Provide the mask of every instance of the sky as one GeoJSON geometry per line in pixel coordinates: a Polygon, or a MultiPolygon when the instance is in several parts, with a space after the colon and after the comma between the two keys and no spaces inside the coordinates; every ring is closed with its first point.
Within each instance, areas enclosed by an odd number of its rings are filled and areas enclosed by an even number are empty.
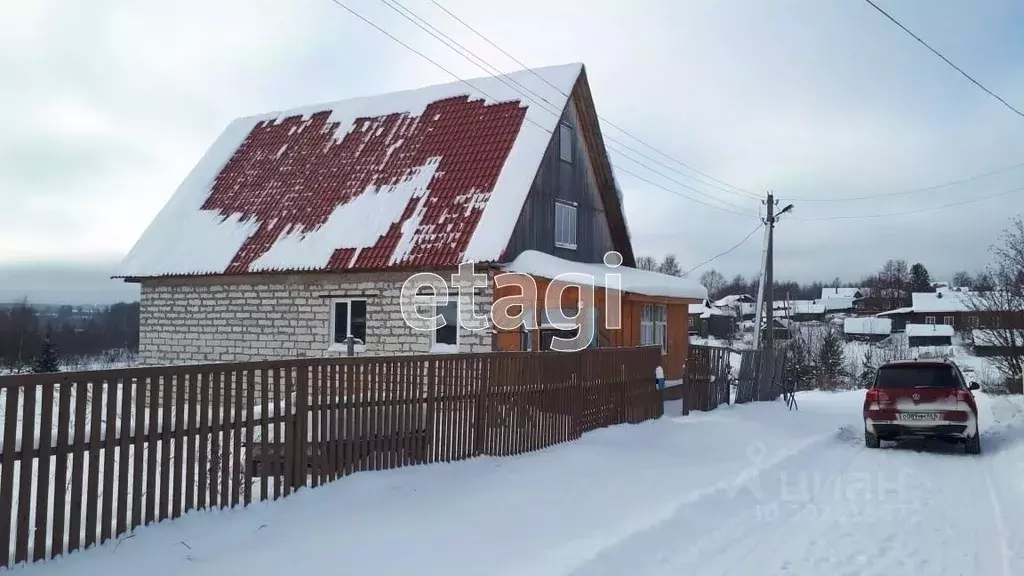
{"type": "MultiPolygon", "coordinates": [[[[1024,191],[943,209],[878,218],[859,216],[900,213],[964,201],[1024,186],[1024,166],[953,186],[857,201],[836,200],[924,188],[1024,163],[1024,118],[1003,107],[861,0],[813,1],[661,0],[524,0],[511,4],[453,0],[437,1],[529,67],[584,62],[620,183],[636,254],[658,256],[674,252],[685,270],[733,246],[758,226],[759,197],[769,190],[795,209],[776,226],[776,278],[856,281],[892,257],[925,264],[936,278],[984,267],[999,233],[1024,206],[1024,191]],[[729,184],[710,182],[677,161],[729,184]],[[736,214],[695,202],[692,198],[742,213],[736,214]]],[[[328,0],[184,0],[164,2],[41,0],[5,4],[0,10],[0,108],[6,111],[0,151],[0,300],[30,283],[75,291],[75,275],[89,269],[97,286],[110,285],[115,300],[135,289],[104,280],[220,132],[233,117],[450,81],[454,78],[328,0]]],[[[879,0],[879,5],[1003,98],[1024,110],[1024,4],[1007,0],[979,3],[879,0]]],[[[377,0],[339,0],[464,79],[488,74],[377,0]]],[[[402,4],[500,70],[513,71],[521,67],[427,0],[401,0],[402,4]]],[[[708,264],[726,275],[758,273],[762,233],[754,233],[744,245],[708,264]]]]}

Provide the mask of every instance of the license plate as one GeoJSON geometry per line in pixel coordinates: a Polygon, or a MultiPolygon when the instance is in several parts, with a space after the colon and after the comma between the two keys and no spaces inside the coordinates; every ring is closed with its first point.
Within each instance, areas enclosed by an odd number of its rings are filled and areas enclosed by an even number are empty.
{"type": "Polygon", "coordinates": [[[918,421],[930,421],[939,419],[939,414],[928,412],[903,412],[898,414],[898,418],[901,420],[918,421]]]}

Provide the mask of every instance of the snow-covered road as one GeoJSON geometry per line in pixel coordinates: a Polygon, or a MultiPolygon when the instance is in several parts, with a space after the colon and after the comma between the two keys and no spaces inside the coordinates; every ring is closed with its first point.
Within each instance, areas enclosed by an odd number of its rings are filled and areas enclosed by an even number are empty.
{"type": "Polygon", "coordinates": [[[288,574],[295,573],[493,575],[708,575],[789,574],[813,576],[848,575],[1024,575],[1024,420],[1020,398],[980,397],[983,455],[967,457],[960,447],[922,443],[865,450],[859,414],[863,393],[802,393],[799,412],[788,412],[781,403],[735,407],[594,432],[575,443],[513,458],[490,459],[362,474],[280,501],[229,512],[204,512],[138,531],[133,537],[18,571],[28,576],[55,574],[155,575],[288,574]]]}

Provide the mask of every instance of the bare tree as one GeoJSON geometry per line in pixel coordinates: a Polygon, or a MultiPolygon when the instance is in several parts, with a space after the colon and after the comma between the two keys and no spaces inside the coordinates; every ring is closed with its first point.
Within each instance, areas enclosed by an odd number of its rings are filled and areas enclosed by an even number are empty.
{"type": "Polygon", "coordinates": [[[979,317],[988,320],[985,328],[978,331],[976,336],[984,339],[983,344],[998,349],[998,354],[989,359],[1012,390],[1017,389],[1024,372],[1024,333],[1021,319],[1024,314],[1024,221],[1016,217],[1010,227],[1002,233],[1000,243],[993,247],[993,261],[986,272],[989,279],[984,279],[986,283],[992,282],[993,286],[984,286],[991,289],[980,291],[977,286],[980,273],[976,278],[975,290],[967,301],[969,307],[979,313],[979,317]],[[998,324],[989,320],[1000,317],[998,324]]]}
{"type": "Polygon", "coordinates": [[[667,254],[658,266],[658,271],[664,274],[678,276],[682,276],[682,270],[675,255],[673,254],[667,254]]]}
{"type": "Polygon", "coordinates": [[[973,279],[967,271],[962,270],[955,273],[952,278],[952,283],[954,287],[961,288],[972,288],[973,283],[973,279]]]}
{"type": "Polygon", "coordinates": [[[713,298],[719,297],[727,282],[724,276],[719,272],[713,268],[712,268],[705,271],[700,277],[699,281],[708,291],[709,295],[713,298]]]}
{"type": "Polygon", "coordinates": [[[658,268],[658,263],[656,259],[650,256],[640,256],[636,261],[636,267],[641,270],[656,271],[658,268]]]}

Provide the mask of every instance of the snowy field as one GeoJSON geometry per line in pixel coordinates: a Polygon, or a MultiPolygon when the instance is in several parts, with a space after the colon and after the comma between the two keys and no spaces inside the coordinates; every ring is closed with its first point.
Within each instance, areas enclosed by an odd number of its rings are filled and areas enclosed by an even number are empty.
{"type": "Polygon", "coordinates": [[[789,412],[781,402],[724,407],[715,411],[599,430],[569,444],[511,458],[487,458],[355,475],[333,484],[241,510],[193,512],[182,519],[146,528],[108,544],[17,570],[27,576],[58,574],[150,575],[296,574],[309,573],[481,575],[612,575],[685,574],[746,576],[750,574],[841,575],[1010,575],[1024,572],[1024,419],[1020,397],[980,396],[983,455],[967,457],[960,447],[926,443],[865,449],[860,418],[862,392],[801,392],[798,412],[789,412]]]}

